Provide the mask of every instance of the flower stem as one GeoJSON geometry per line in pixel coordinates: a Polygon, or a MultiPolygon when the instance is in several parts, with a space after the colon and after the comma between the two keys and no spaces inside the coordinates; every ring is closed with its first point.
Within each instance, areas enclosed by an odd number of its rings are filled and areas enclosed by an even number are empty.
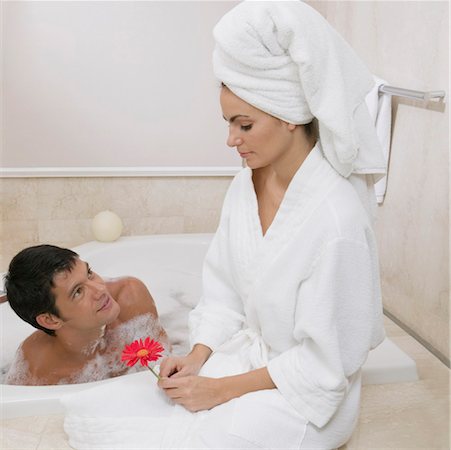
{"type": "Polygon", "coordinates": [[[149,370],[153,373],[158,380],[160,380],[160,376],[149,366],[147,366],[149,370]]]}

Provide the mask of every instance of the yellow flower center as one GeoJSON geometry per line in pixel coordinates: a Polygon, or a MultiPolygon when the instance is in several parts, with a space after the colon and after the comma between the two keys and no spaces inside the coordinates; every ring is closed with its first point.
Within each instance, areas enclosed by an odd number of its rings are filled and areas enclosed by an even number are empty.
{"type": "Polygon", "coordinates": [[[148,355],[149,351],[145,349],[142,349],[140,350],[135,354],[140,358],[148,355]]]}

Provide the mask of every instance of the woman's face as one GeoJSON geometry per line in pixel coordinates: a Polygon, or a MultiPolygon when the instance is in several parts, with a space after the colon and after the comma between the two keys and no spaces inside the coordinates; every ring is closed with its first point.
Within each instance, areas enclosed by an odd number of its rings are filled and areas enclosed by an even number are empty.
{"type": "Polygon", "coordinates": [[[283,160],[288,154],[293,145],[293,131],[296,127],[272,116],[252,106],[238,97],[224,86],[221,90],[220,101],[224,119],[229,123],[229,135],[227,141],[227,145],[236,148],[242,158],[246,160],[247,166],[253,169],[274,165],[283,160]]]}

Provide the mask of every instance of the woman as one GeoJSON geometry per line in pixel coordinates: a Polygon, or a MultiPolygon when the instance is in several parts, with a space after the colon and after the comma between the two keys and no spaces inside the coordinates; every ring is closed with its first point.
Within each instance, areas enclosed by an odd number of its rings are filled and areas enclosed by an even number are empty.
{"type": "MultiPolygon", "coordinates": [[[[373,174],[383,173],[382,158],[363,99],[372,86],[372,77],[352,51],[319,14],[302,2],[243,2],[224,16],[215,28],[214,70],[221,83],[221,109],[230,129],[227,143],[244,157],[248,166],[235,177],[226,196],[219,227],[205,260],[203,276],[203,297],[190,317],[192,351],[185,357],[170,357],[161,363],[159,387],[176,405],[170,413],[158,403],[165,420],[161,448],[298,448],[333,449],[345,443],[354,429],[358,415],[361,381],[360,370],[369,351],[384,339],[376,247],[371,225],[369,196],[373,174]],[[319,142],[312,129],[312,120],[318,121],[319,142]]],[[[145,425],[156,430],[156,418],[145,425]]]]}

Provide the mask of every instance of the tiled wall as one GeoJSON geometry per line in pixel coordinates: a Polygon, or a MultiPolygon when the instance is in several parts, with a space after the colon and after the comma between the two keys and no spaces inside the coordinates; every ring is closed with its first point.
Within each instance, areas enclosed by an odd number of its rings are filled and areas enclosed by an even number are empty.
{"type": "Polygon", "coordinates": [[[217,226],[221,207],[225,193],[231,179],[227,177],[188,177],[136,178],[9,178],[0,180],[0,207],[2,218],[0,271],[5,271],[12,256],[24,247],[38,243],[51,243],[57,245],[71,247],[94,239],[91,230],[91,219],[100,211],[110,209],[122,218],[124,225],[123,235],[208,232],[214,232],[217,226]]]}
{"type": "Polygon", "coordinates": [[[391,85],[417,90],[448,90],[445,103],[439,104],[393,98],[392,149],[386,199],[380,208],[376,229],[379,244],[383,295],[386,310],[408,327],[438,353],[449,359],[449,99],[449,2],[378,2],[314,1],[309,3],[321,12],[327,19],[347,40],[365,61],[372,71],[391,85]]]}

